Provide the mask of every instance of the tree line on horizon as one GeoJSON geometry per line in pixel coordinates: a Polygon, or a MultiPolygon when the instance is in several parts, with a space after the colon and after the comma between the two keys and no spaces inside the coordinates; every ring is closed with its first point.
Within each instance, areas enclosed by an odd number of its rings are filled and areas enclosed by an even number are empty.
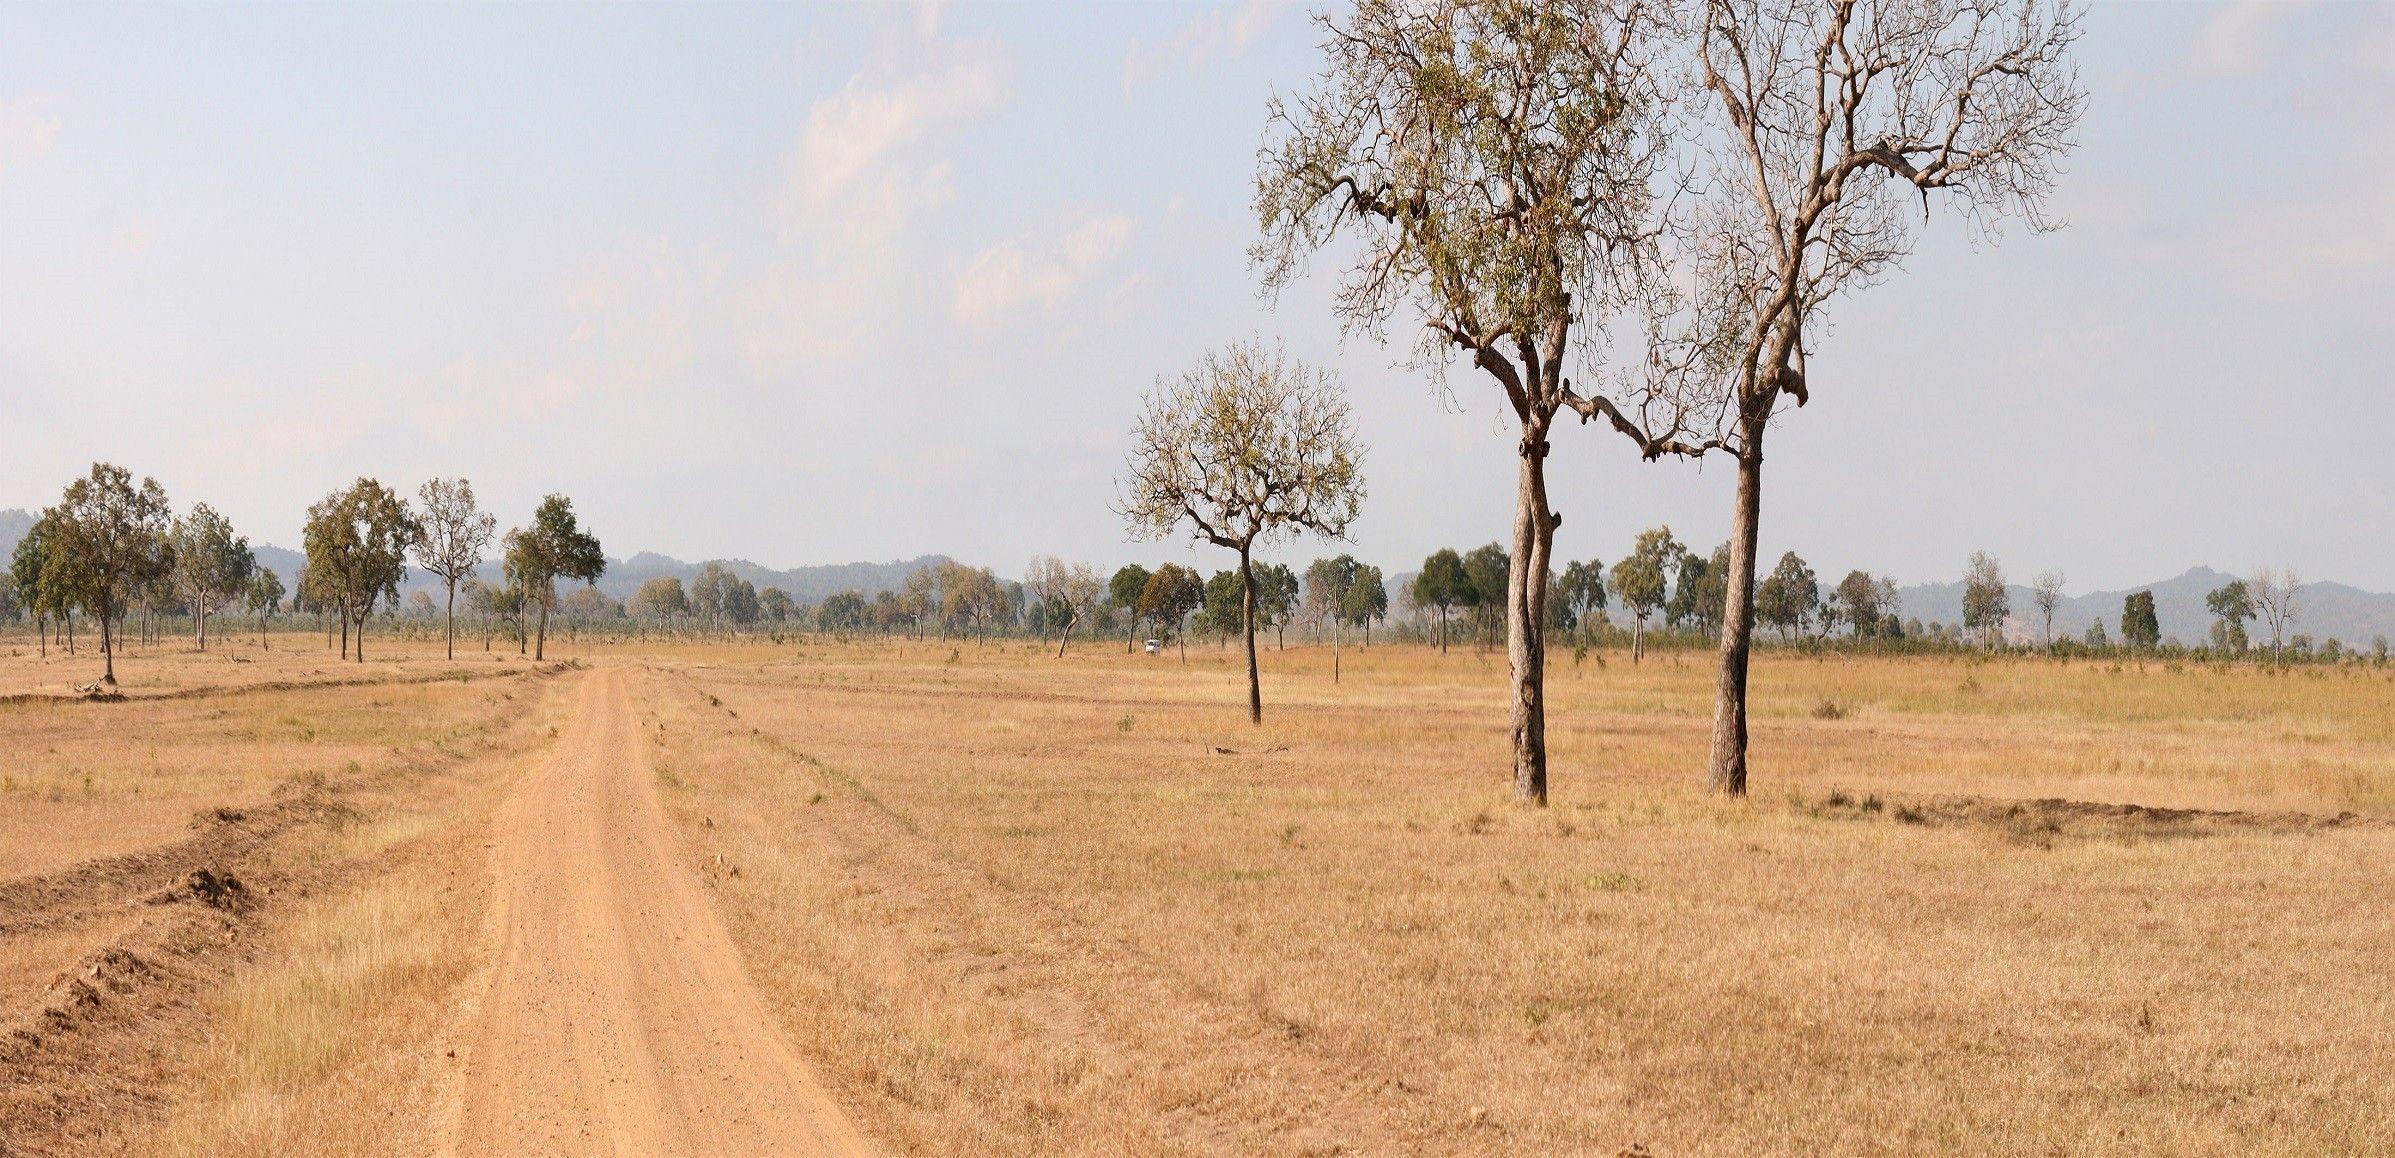
{"type": "MultiPolygon", "coordinates": [[[[365,623],[378,609],[395,609],[410,560],[442,581],[447,594],[449,655],[455,654],[455,604],[462,586],[490,588],[471,578],[494,543],[496,518],[480,509],[466,479],[430,479],[419,489],[415,506],[373,478],[361,478],[308,508],[303,534],[305,562],[290,592],[275,571],[258,566],[248,540],[203,501],[177,516],[159,482],[111,463],[99,463],[67,485],[58,503],[43,510],[12,552],[6,593],[15,613],[33,619],[45,655],[55,626],[60,642],[72,651],[77,613],[96,623],[104,666],[100,685],[115,686],[120,626],[130,613],[146,625],[160,607],[187,610],[199,650],[206,650],[209,618],[237,604],[258,617],[262,630],[278,612],[313,613],[339,622],[341,658],[364,662],[365,623]]],[[[595,582],[606,566],[599,542],[582,528],[568,498],[553,493],[541,502],[527,525],[497,538],[505,582],[489,593],[493,609],[513,616],[537,659],[543,657],[549,615],[558,603],[557,580],[595,582]]]]}

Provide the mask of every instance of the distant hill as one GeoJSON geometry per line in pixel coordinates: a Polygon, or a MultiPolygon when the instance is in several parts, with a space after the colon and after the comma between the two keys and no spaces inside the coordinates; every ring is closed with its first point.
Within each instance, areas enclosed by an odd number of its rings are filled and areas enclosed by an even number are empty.
{"type": "Polygon", "coordinates": [[[28,511],[17,509],[0,509],[0,563],[11,557],[17,544],[30,530],[36,517],[28,511]]]}

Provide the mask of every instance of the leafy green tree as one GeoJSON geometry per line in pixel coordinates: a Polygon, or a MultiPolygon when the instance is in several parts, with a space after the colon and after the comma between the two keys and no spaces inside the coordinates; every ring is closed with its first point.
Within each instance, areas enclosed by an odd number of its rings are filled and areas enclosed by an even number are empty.
{"type": "Polygon", "coordinates": [[[2370,655],[2373,662],[2377,664],[2384,665],[2389,659],[2389,642],[2386,636],[2382,634],[2374,636],[2370,650],[2370,655]]]}
{"type": "Polygon", "coordinates": [[[1833,590],[1831,601],[1839,618],[1849,625],[1855,638],[1861,639],[1883,634],[1884,614],[1880,601],[1882,589],[1879,583],[1864,571],[1854,570],[1841,580],[1833,590]]]}
{"type": "Polygon", "coordinates": [[[115,623],[129,595],[166,574],[173,561],[168,543],[169,507],[162,487],[147,477],[136,487],[127,471],[112,464],[95,463],[88,475],[69,484],[60,504],[44,513],[51,530],[45,546],[44,587],[70,597],[100,623],[105,669],[102,683],[114,686],[115,623]]]}
{"type": "Polygon", "coordinates": [[[1135,536],[1156,541],[1186,530],[1192,539],[1236,551],[1242,586],[1242,614],[1251,722],[1261,723],[1261,691],[1255,635],[1257,595],[1252,556],[1256,546],[1309,534],[1341,540],[1358,514],[1366,491],[1361,472],[1362,446],[1355,438],[1345,394],[1335,375],[1286,360],[1277,349],[1242,342],[1208,356],[1176,381],[1158,383],[1134,428],[1135,443],[1119,509],[1135,536]]]}
{"type": "Polygon", "coordinates": [[[768,586],[758,594],[759,609],[764,619],[777,624],[786,622],[792,618],[796,609],[795,599],[787,591],[777,586],[768,586]]]}
{"type": "Polygon", "coordinates": [[[2241,579],[2233,579],[2206,595],[2207,610],[2217,619],[2212,633],[2215,645],[2227,650],[2243,651],[2248,644],[2244,623],[2257,614],[2247,583],[2241,579]]]}
{"type": "Polygon", "coordinates": [[[1216,634],[1227,645],[1228,640],[1241,630],[1245,587],[1238,572],[1225,570],[1217,572],[1206,580],[1199,629],[1216,634]]]}
{"type": "Polygon", "coordinates": [[[2103,622],[2099,619],[2091,623],[2085,634],[2084,641],[2086,645],[2092,648],[2101,649],[2109,646],[2109,640],[2103,622]]]}
{"type": "Polygon", "coordinates": [[[1282,564],[1264,564],[1256,568],[1258,626],[1268,627],[1276,633],[1276,644],[1285,650],[1285,629],[1295,616],[1299,604],[1300,580],[1293,570],[1282,564]]]}
{"type": "Polygon", "coordinates": [[[169,534],[170,574],[174,591],[193,615],[198,650],[207,650],[207,619],[211,612],[243,594],[257,566],[246,537],[235,534],[228,520],[204,503],[199,503],[184,517],[174,523],[169,534]]]}
{"type": "Polygon", "coordinates": [[[1168,563],[1151,574],[1136,604],[1142,617],[1168,630],[1179,645],[1182,662],[1186,662],[1185,620],[1203,604],[1204,582],[1190,568],[1168,563]]]}
{"type": "Polygon", "coordinates": [[[413,551],[417,564],[442,581],[445,589],[445,635],[448,658],[454,660],[454,615],[458,585],[476,573],[497,533],[495,517],[479,508],[469,480],[435,478],[423,483],[418,492],[420,530],[413,551]]]}
{"type": "Polygon", "coordinates": [[[1414,582],[1413,595],[1416,605],[1435,609],[1438,621],[1439,645],[1443,655],[1448,649],[1448,618],[1451,609],[1458,606],[1471,606],[1476,597],[1461,555],[1451,548],[1442,548],[1427,557],[1414,582]]]}
{"type": "Polygon", "coordinates": [[[1607,609],[1609,598],[1602,561],[1593,559],[1583,562],[1573,562],[1567,566],[1560,581],[1558,593],[1559,600],[1571,611],[1574,622],[1586,633],[1589,625],[1595,623],[1607,609]]]}
{"type": "Polygon", "coordinates": [[[262,649],[269,649],[268,628],[271,620],[279,610],[286,593],[282,580],[271,568],[256,567],[244,591],[245,609],[259,619],[262,649]]]}
{"type": "Polygon", "coordinates": [[[406,502],[374,479],[362,478],[310,508],[303,538],[307,559],[301,587],[342,618],[344,659],[350,656],[349,630],[356,629],[355,659],[362,663],[364,626],[378,603],[397,604],[399,584],[405,579],[407,552],[422,532],[406,502]]]}
{"type": "Polygon", "coordinates": [[[1371,622],[1387,617],[1388,600],[1383,573],[1377,566],[1358,564],[1341,601],[1340,615],[1345,622],[1359,626],[1363,632],[1365,645],[1369,647],[1371,622]]]}
{"type": "Polygon", "coordinates": [[[861,594],[853,590],[845,590],[826,598],[817,610],[817,624],[820,629],[838,634],[859,631],[867,621],[867,606],[861,594]]]}
{"type": "Polygon", "coordinates": [[[1469,611],[1477,637],[1485,644],[1495,641],[1507,616],[1512,564],[1511,558],[1502,545],[1492,542],[1474,549],[1462,557],[1467,581],[1465,605],[1469,611]]]}
{"type": "MultiPolygon", "coordinates": [[[[548,618],[557,600],[555,581],[562,578],[592,584],[604,573],[606,562],[599,540],[582,529],[568,497],[552,493],[537,507],[531,526],[508,533],[506,554],[508,571],[517,579],[516,587],[540,617],[534,644],[534,660],[545,659],[545,635],[548,618]]],[[[749,607],[753,619],[753,590],[749,607]]]]}
{"type": "Polygon", "coordinates": [[[1685,549],[1674,539],[1668,525],[1639,533],[1631,554],[1614,564],[1611,589],[1622,605],[1634,618],[1633,662],[1643,658],[1643,635],[1646,621],[1664,607],[1668,594],[1668,581],[1685,549]]]}
{"type": "Polygon", "coordinates": [[[24,612],[36,617],[41,653],[46,659],[50,621],[59,620],[62,633],[78,597],[66,575],[67,568],[51,511],[44,511],[15,546],[11,561],[11,579],[24,612]]]}
{"type": "Polygon", "coordinates": [[[1761,621],[1782,630],[1783,638],[1793,638],[1814,617],[1820,606],[1818,581],[1814,572],[1794,551],[1785,552],[1774,569],[1759,586],[1756,597],[1756,613],[1761,621]]]}
{"type": "Polygon", "coordinates": [[[637,618],[661,622],[668,622],[690,614],[690,605],[685,588],[679,578],[671,576],[659,576],[643,582],[635,591],[627,606],[628,613],[637,618]]]}
{"type": "Polygon", "coordinates": [[[1992,649],[2000,639],[2004,624],[2010,613],[2009,592],[1999,560],[1983,551],[1973,553],[1967,567],[1962,607],[1964,629],[1980,634],[1983,645],[1992,649]]]}
{"type": "Polygon", "coordinates": [[[1128,564],[1118,569],[1110,578],[1108,584],[1108,598],[1125,621],[1127,655],[1133,650],[1138,627],[1142,617],[1139,608],[1141,597],[1151,577],[1149,570],[1137,564],[1128,564]]]}
{"type": "Polygon", "coordinates": [[[1707,585],[1709,560],[1684,549],[1679,556],[1671,593],[1664,610],[1665,622],[1674,628],[1701,622],[1704,616],[1702,595],[1707,585]]]}
{"type": "Polygon", "coordinates": [[[2121,635],[2130,648],[2151,649],[2159,644],[2161,636],[2154,597],[2150,591],[2136,591],[2125,597],[2121,623],[2121,635]]]}

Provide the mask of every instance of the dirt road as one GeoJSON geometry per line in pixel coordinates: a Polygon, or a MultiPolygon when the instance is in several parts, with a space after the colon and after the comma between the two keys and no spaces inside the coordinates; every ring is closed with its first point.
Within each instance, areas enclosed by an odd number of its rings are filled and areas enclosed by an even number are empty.
{"type": "Polygon", "coordinates": [[[698,880],[678,859],[656,792],[648,748],[634,723],[633,672],[602,668],[585,679],[574,716],[549,760],[515,787],[494,820],[497,965],[474,1022],[446,1147],[453,1154],[866,1154],[870,1150],[775,1029],[698,880]]]}

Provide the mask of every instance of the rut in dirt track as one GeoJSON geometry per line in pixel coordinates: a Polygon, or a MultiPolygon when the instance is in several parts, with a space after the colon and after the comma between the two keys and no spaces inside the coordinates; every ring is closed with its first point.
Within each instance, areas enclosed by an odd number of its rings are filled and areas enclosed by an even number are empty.
{"type": "Polygon", "coordinates": [[[587,676],[571,722],[550,758],[515,787],[494,818],[497,966],[471,1031],[447,1150],[460,1154],[865,1154],[869,1149],[776,1029],[696,877],[677,858],[627,688],[638,676],[610,667],[587,676]]]}

